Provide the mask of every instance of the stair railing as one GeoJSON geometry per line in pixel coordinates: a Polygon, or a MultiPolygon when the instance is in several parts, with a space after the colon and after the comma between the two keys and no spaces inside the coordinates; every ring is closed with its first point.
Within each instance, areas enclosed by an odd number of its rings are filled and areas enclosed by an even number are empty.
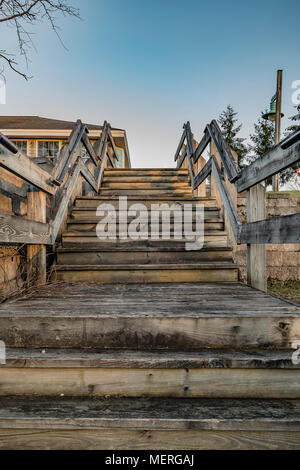
{"type": "Polygon", "coordinates": [[[175,160],[177,164],[177,168],[181,168],[187,158],[192,187],[195,191],[199,186],[205,184],[206,179],[211,175],[221,204],[230,223],[230,227],[237,244],[248,244],[247,268],[249,284],[262,290],[266,290],[266,255],[265,244],[271,244],[300,243],[300,213],[266,219],[265,200],[265,187],[260,183],[277,173],[300,161],[300,130],[283,140],[247,167],[241,170],[238,165],[233,151],[225,140],[217,122],[214,120],[205,127],[203,138],[195,149],[193,136],[189,121],[183,125],[184,130],[175,155],[175,160]],[[247,223],[243,224],[240,219],[232,197],[233,193],[240,193],[247,189],[247,223]],[[210,143],[211,145],[210,158],[197,174],[195,171],[195,164],[210,143]]]}
{"type": "Polygon", "coordinates": [[[65,222],[68,210],[75,197],[83,195],[83,190],[98,194],[101,184],[105,167],[115,167],[118,156],[110,125],[105,120],[101,134],[94,147],[89,140],[87,126],[78,120],[67,141],[60,151],[56,159],[54,167],[50,173],[44,170],[30,158],[18,150],[10,140],[0,133],[0,167],[15,175],[27,184],[27,218],[0,212],[0,244],[23,244],[27,245],[28,278],[30,279],[30,272],[40,272],[38,282],[44,282],[46,278],[46,245],[54,245],[65,222]],[[89,158],[83,155],[82,148],[85,148],[89,158]],[[35,266],[31,266],[34,260],[35,266]]]}

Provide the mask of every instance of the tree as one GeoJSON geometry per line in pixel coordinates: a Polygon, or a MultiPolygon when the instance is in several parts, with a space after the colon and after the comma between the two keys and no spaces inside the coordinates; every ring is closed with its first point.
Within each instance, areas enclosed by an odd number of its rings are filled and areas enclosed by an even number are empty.
{"type": "MultiPolygon", "coordinates": [[[[267,120],[262,117],[267,111],[263,111],[265,112],[261,112],[261,116],[258,120],[254,125],[254,133],[250,134],[250,138],[252,145],[250,143],[250,153],[247,157],[247,164],[254,162],[257,158],[263,155],[274,146],[275,136],[275,129],[273,123],[267,120]]],[[[272,184],[272,178],[268,178],[266,181],[266,185],[272,184]]]]}
{"type": "Polygon", "coordinates": [[[234,111],[233,107],[229,104],[226,109],[221,113],[219,117],[218,122],[220,124],[223,135],[226,141],[230,146],[238,155],[238,162],[239,166],[243,166],[244,161],[246,156],[248,152],[248,147],[244,143],[245,139],[236,136],[240,131],[242,127],[242,124],[235,125],[239,121],[236,117],[238,113],[234,111]]]}
{"type": "MultiPolygon", "coordinates": [[[[254,133],[250,135],[250,139],[253,144],[249,146],[251,152],[247,157],[247,164],[249,164],[256,160],[258,157],[263,155],[275,145],[275,128],[273,123],[269,121],[262,118],[262,117],[267,111],[261,113],[261,116],[258,120],[254,125],[254,133]]],[[[292,181],[297,176],[295,172],[295,168],[291,167],[284,170],[280,173],[280,183],[283,185],[287,183],[292,181]]],[[[268,178],[266,181],[267,185],[272,184],[272,178],[268,178]]]]}
{"type": "MultiPolygon", "coordinates": [[[[28,65],[28,52],[34,45],[31,32],[29,32],[29,27],[33,26],[40,21],[46,21],[62,43],[59,28],[56,23],[56,15],[69,16],[80,18],[79,10],[73,7],[64,0],[0,0],[0,23],[12,27],[16,34],[16,43],[21,57],[23,57],[28,65]]],[[[15,60],[14,55],[5,50],[0,50],[0,64],[2,64],[2,71],[3,73],[5,63],[12,70],[26,79],[30,78],[25,72],[20,70],[18,61],[15,60]]]]}
{"type": "Polygon", "coordinates": [[[297,114],[289,118],[289,119],[295,123],[295,124],[290,125],[286,130],[286,135],[292,134],[294,132],[298,130],[300,130],[300,104],[298,105],[296,105],[295,108],[297,110],[297,114]]]}
{"type": "MultiPolygon", "coordinates": [[[[299,161],[297,163],[283,171],[281,175],[281,180],[285,183],[289,183],[290,188],[300,188],[300,175],[298,171],[300,166],[299,161]]],[[[295,106],[295,109],[298,111],[297,114],[289,118],[294,123],[288,127],[285,132],[286,136],[290,135],[296,131],[300,130],[300,104],[295,106]]]]}

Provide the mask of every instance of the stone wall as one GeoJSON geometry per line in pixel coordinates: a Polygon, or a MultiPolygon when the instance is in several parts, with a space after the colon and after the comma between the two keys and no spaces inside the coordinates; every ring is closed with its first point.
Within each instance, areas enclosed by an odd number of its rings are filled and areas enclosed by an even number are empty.
{"type": "MultiPolygon", "coordinates": [[[[267,275],[271,280],[284,282],[290,280],[300,280],[300,244],[287,244],[283,245],[273,244],[267,245],[267,275]]],[[[287,193],[283,193],[271,194],[267,194],[266,206],[267,218],[294,214],[300,211],[300,199],[292,197],[287,193]]],[[[246,245],[234,246],[234,254],[236,262],[240,265],[241,280],[245,281],[247,277],[246,260],[246,245]]],[[[242,222],[246,222],[246,192],[238,194],[238,212],[242,222]]]]}

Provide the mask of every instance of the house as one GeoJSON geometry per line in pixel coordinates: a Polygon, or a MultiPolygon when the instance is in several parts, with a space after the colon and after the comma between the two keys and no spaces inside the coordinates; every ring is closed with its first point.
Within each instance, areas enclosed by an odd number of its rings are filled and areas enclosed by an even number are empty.
{"type": "MultiPolygon", "coordinates": [[[[8,138],[25,154],[32,158],[37,159],[36,163],[43,163],[43,159],[53,160],[67,140],[76,123],[74,122],[54,119],[37,116],[0,116],[0,132],[8,138]]],[[[125,159],[129,160],[129,154],[126,134],[125,130],[113,128],[112,133],[120,159],[117,166],[121,168],[125,166],[125,159]]],[[[87,124],[92,145],[99,139],[102,129],[102,125],[87,124]]]]}

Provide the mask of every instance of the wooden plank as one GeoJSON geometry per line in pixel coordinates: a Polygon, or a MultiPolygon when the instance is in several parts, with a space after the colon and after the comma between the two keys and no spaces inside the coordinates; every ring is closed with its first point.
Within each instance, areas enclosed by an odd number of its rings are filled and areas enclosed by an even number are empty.
{"type": "Polygon", "coordinates": [[[205,128],[204,133],[204,135],[201,140],[194,154],[194,162],[196,163],[199,158],[210,142],[211,138],[207,128],[205,128]]]}
{"type": "Polygon", "coordinates": [[[82,124],[82,123],[79,119],[69,137],[68,141],[61,150],[57,158],[57,162],[52,172],[52,179],[57,181],[62,182],[67,171],[69,163],[74,153],[77,149],[81,141],[82,137],[86,131],[86,126],[82,124]]]}
{"type": "Polygon", "coordinates": [[[214,142],[216,148],[218,152],[223,165],[227,173],[229,181],[232,182],[236,181],[239,176],[240,172],[239,168],[235,159],[232,154],[229,146],[225,140],[221,131],[216,121],[214,119],[207,127],[208,131],[210,135],[214,142]]]}
{"type": "MultiPolygon", "coordinates": [[[[33,245],[31,244],[27,246],[27,285],[32,286],[38,284],[46,284],[46,279],[47,266],[46,259],[46,245],[42,244],[33,245]]],[[[31,187],[27,195],[27,218],[46,224],[46,193],[36,191],[31,187]]]]}
{"type": "Polygon", "coordinates": [[[193,188],[195,189],[208,177],[212,170],[212,159],[210,158],[206,164],[199,173],[195,176],[193,188]]]}
{"type": "Polygon", "coordinates": [[[106,138],[107,126],[107,121],[105,120],[103,125],[102,127],[102,131],[100,137],[96,142],[94,145],[94,150],[98,158],[101,159],[101,153],[103,146],[103,144],[106,138]]]}
{"type": "Polygon", "coordinates": [[[103,429],[86,429],[68,430],[51,428],[51,430],[35,428],[34,424],[30,429],[2,429],[0,436],[0,449],[6,450],[107,450],[115,451],[120,450],[159,450],[163,451],[186,450],[299,450],[300,444],[300,432],[273,431],[199,431],[195,430],[175,431],[149,431],[145,425],[143,430],[121,429],[103,429]]]}
{"type": "Polygon", "coordinates": [[[57,189],[49,183],[50,177],[49,173],[42,169],[29,158],[20,152],[16,154],[6,155],[0,153],[0,166],[2,166],[7,170],[11,171],[15,175],[42,190],[48,193],[53,195],[57,189]]]}
{"type": "Polygon", "coordinates": [[[183,145],[186,138],[186,134],[185,129],[184,130],[179,143],[175,154],[174,161],[178,161],[177,160],[181,151],[183,145]]]}
{"type": "Polygon", "coordinates": [[[181,168],[184,161],[187,156],[187,147],[185,147],[177,163],[177,168],[179,169],[181,168]]]}
{"type": "Polygon", "coordinates": [[[240,231],[242,225],[231,198],[229,194],[225,185],[223,184],[221,174],[216,158],[213,155],[211,158],[212,166],[212,170],[218,190],[221,197],[225,209],[228,215],[231,225],[234,236],[237,242],[239,243],[240,231]]]}
{"type": "Polygon", "coordinates": [[[237,191],[240,192],[250,188],[255,185],[276,174],[300,160],[300,141],[297,141],[290,146],[282,149],[282,143],[279,144],[260,157],[242,171],[238,180],[236,183],[237,191]]]}
{"type": "Polygon", "coordinates": [[[276,217],[271,219],[261,220],[256,222],[248,223],[242,226],[240,241],[242,243],[261,244],[271,244],[300,243],[300,213],[292,214],[292,215],[276,217]]]}
{"type": "MultiPolygon", "coordinates": [[[[247,250],[247,280],[249,285],[262,291],[267,291],[266,259],[266,246],[263,244],[249,244],[248,241],[247,250]]],[[[247,193],[247,221],[249,223],[264,219],[266,216],[266,195],[265,186],[258,184],[250,189],[247,193]]]]}
{"type": "MultiPolygon", "coordinates": [[[[112,126],[108,125],[108,137],[113,151],[114,159],[117,160],[118,160],[119,157],[117,151],[113,137],[111,131],[111,127],[112,126]]],[[[113,167],[116,165],[114,164],[116,163],[112,162],[113,167]]]]}
{"type": "Polygon", "coordinates": [[[47,244],[50,233],[50,228],[49,224],[42,223],[31,220],[24,219],[23,217],[17,216],[12,216],[4,213],[0,213],[0,243],[13,243],[36,244],[47,244]]]}
{"type": "Polygon", "coordinates": [[[207,368],[154,368],[150,367],[146,368],[100,367],[57,367],[55,363],[53,368],[37,366],[33,368],[23,367],[0,367],[0,373],[1,387],[0,396],[28,396],[32,395],[45,396],[57,396],[58,389],[64,396],[119,397],[145,397],[218,398],[295,399],[300,398],[300,369],[252,369],[214,368],[211,362],[207,368]]]}
{"type": "Polygon", "coordinates": [[[93,161],[96,166],[98,165],[99,161],[99,159],[88,137],[88,135],[86,131],[82,136],[82,142],[86,149],[89,155],[93,161]]]}

